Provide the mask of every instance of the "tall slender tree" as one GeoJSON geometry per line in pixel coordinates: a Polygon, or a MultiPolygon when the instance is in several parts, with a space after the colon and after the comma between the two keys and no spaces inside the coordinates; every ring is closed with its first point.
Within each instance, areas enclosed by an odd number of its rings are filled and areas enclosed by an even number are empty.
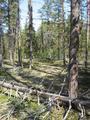
{"type": "Polygon", "coordinates": [[[60,31],[60,26],[61,28],[60,23],[60,5],[58,5],[58,11],[57,9],[58,13],[58,39],[57,37],[58,41],[58,61],[61,57],[61,48],[60,50],[61,46],[60,35],[61,34],[60,31]]]}
{"type": "Polygon", "coordinates": [[[80,8],[80,0],[71,0],[71,19],[70,23],[71,21],[71,26],[70,39],[69,54],[69,59],[70,57],[69,64],[69,80],[70,78],[69,85],[69,96],[72,100],[73,99],[77,98],[78,94],[77,90],[78,88],[78,79],[77,81],[78,77],[78,69],[77,54],[79,46],[79,29],[80,31],[79,24],[80,8]]]}
{"type": "Polygon", "coordinates": [[[18,54],[18,66],[21,66],[21,51],[20,38],[20,13],[19,0],[17,2],[17,20],[16,27],[17,25],[16,30],[17,36],[16,34],[17,38],[17,46],[18,52],[17,50],[18,54]]]}
{"type": "Polygon", "coordinates": [[[41,16],[42,21],[41,30],[41,37],[42,45],[41,43],[42,49],[42,54],[44,51],[44,46],[43,33],[43,18],[41,16]]]}
{"type": "Polygon", "coordinates": [[[12,17],[12,10],[11,6],[13,5],[12,2],[12,0],[8,0],[8,26],[9,30],[8,28],[9,32],[9,56],[10,62],[13,66],[14,62],[14,58],[13,47],[14,49],[13,42],[13,37],[14,33],[13,35],[14,29],[12,23],[13,22],[12,17]]]}
{"type": "Polygon", "coordinates": [[[2,12],[0,12],[0,67],[2,67],[2,12]]]}
{"type": "Polygon", "coordinates": [[[8,0],[8,42],[9,40],[8,46],[9,52],[8,56],[11,62],[11,60],[10,57],[11,59],[10,54],[10,48],[9,50],[10,45],[9,47],[10,41],[10,34],[11,30],[10,25],[10,0],[8,0]]]}
{"type": "Polygon", "coordinates": [[[16,15],[17,11],[16,13],[17,9],[17,6],[16,1],[10,0],[8,0],[8,26],[9,40],[9,47],[8,45],[9,49],[8,47],[9,51],[9,58],[12,65],[14,65],[14,57],[15,51],[16,37],[16,15]]]}
{"type": "Polygon", "coordinates": [[[87,36],[86,40],[85,44],[86,42],[85,47],[85,67],[87,71],[88,58],[88,45],[90,38],[90,0],[87,0],[87,36]]]}
{"type": "Polygon", "coordinates": [[[65,32],[65,28],[64,17],[64,0],[61,0],[61,12],[62,16],[61,14],[62,24],[62,35],[61,36],[63,49],[63,64],[65,67],[65,34],[64,36],[65,32]]]}
{"type": "Polygon", "coordinates": [[[32,23],[33,25],[32,20],[32,0],[28,0],[28,4],[29,16],[29,34],[30,46],[30,62],[29,67],[31,70],[32,64],[32,30],[33,26],[32,23]]]}

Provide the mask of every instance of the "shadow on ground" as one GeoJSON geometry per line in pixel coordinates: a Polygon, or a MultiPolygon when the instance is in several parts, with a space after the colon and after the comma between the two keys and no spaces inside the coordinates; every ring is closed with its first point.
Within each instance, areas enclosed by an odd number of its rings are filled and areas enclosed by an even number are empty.
{"type": "Polygon", "coordinates": [[[79,80],[78,78],[79,84],[79,90],[81,93],[89,89],[90,89],[90,69],[89,67],[86,72],[86,69],[83,68],[82,70],[80,67],[79,72],[79,80]]]}

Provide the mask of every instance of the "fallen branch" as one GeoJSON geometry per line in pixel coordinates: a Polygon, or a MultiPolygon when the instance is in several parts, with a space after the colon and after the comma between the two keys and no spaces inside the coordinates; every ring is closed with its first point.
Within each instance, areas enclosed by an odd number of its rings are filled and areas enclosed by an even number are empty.
{"type": "Polygon", "coordinates": [[[0,82],[0,86],[4,87],[8,89],[11,89],[16,91],[17,90],[20,92],[26,93],[25,92],[30,94],[34,94],[39,95],[37,94],[42,95],[49,97],[53,97],[57,99],[61,99],[60,100],[68,102],[69,101],[69,97],[64,96],[60,95],[47,92],[36,90],[38,89],[34,89],[26,87],[21,87],[10,83],[4,82],[4,84],[1,80],[0,82]]]}
{"type": "Polygon", "coordinates": [[[66,120],[70,111],[72,107],[71,104],[71,99],[69,102],[69,107],[63,119],[64,120],[66,120]]]}
{"type": "MultiPolygon", "coordinates": [[[[3,87],[8,88],[6,89],[11,89],[17,91],[18,89],[19,92],[26,93],[29,95],[29,94],[36,95],[43,95],[47,97],[51,97],[54,98],[55,102],[57,100],[60,100],[68,104],[69,105],[70,98],[66,96],[64,96],[57,94],[47,92],[43,91],[39,91],[39,90],[26,87],[14,85],[13,84],[1,81],[0,82],[0,86],[3,87]]],[[[82,100],[77,98],[76,100],[72,100],[71,103],[73,108],[77,108],[78,110],[78,105],[79,103],[83,106],[90,108],[90,100],[82,100]]]]}

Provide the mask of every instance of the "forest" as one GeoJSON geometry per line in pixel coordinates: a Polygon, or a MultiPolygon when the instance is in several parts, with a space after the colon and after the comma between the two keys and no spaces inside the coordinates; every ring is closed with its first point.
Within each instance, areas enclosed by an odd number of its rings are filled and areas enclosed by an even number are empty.
{"type": "Polygon", "coordinates": [[[0,120],[90,120],[90,0],[0,0],[0,120]]]}

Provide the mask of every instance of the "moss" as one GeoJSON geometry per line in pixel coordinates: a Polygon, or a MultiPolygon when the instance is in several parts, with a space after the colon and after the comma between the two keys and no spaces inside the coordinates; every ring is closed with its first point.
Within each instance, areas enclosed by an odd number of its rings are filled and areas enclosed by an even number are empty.
{"type": "Polygon", "coordinates": [[[6,76],[6,73],[4,71],[0,70],[0,76],[6,76]]]}
{"type": "Polygon", "coordinates": [[[0,97],[0,104],[4,102],[7,102],[8,101],[8,97],[4,95],[1,94],[0,97]]]}

